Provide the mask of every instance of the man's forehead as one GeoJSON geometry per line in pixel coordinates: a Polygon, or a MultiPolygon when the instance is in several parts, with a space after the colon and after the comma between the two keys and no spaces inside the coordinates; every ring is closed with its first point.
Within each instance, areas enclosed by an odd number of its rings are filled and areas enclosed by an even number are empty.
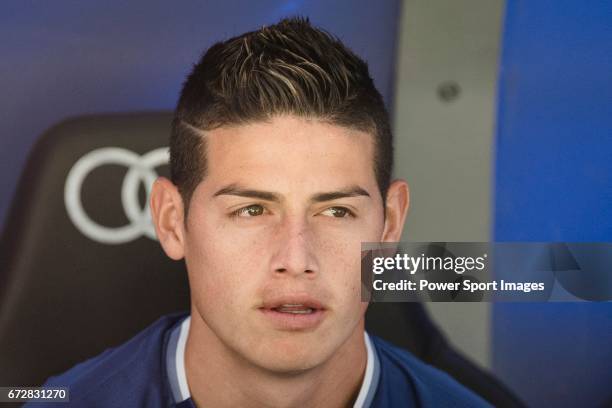
{"type": "Polygon", "coordinates": [[[374,169],[372,135],[342,126],[331,125],[325,122],[291,117],[279,117],[267,122],[258,122],[248,125],[219,128],[206,132],[206,175],[203,180],[202,186],[209,196],[228,186],[239,186],[244,189],[273,192],[284,197],[311,197],[319,193],[336,192],[357,185],[371,194],[375,192],[377,184],[374,169]]]}
{"type": "Polygon", "coordinates": [[[314,160],[321,164],[333,165],[333,160],[340,161],[347,165],[348,154],[357,164],[371,162],[373,155],[373,136],[366,132],[314,119],[306,119],[293,116],[277,116],[267,121],[255,122],[238,126],[222,127],[206,132],[207,146],[207,160],[211,165],[218,164],[225,165],[239,159],[243,165],[276,162],[294,164],[298,162],[310,162],[314,160]]]}

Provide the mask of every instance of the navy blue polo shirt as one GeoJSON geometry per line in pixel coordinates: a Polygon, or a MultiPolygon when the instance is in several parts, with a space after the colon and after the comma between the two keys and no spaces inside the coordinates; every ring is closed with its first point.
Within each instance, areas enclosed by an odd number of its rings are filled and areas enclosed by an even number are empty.
{"type": "MultiPolygon", "coordinates": [[[[183,361],[185,343],[189,325],[189,314],[182,313],[164,316],[124,344],[77,365],[61,375],[50,378],[44,385],[69,387],[70,406],[101,407],[167,407],[190,408],[195,406],[188,390],[183,361]]],[[[368,354],[364,378],[355,407],[486,407],[490,405],[444,373],[422,362],[410,353],[376,337],[365,334],[366,347],[368,354]]],[[[45,403],[44,407],[57,406],[66,407],[66,403],[45,403]]]]}

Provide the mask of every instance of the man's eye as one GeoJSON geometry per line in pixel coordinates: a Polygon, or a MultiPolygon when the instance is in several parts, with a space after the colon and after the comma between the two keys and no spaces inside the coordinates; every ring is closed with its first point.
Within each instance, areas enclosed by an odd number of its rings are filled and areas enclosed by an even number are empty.
{"type": "Polygon", "coordinates": [[[352,217],[354,216],[353,212],[348,209],[344,207],[331,207],[320,213],[323,215],[337,218],[341,218],[352,217]]]}
{"type": "Polygon", "coordinates": [[[248,217],[253,217],[263,215],[263,214],[265,210],[263,206],[259,205],[249,205],[249,206],[241,208],[233,212],[232,213],[233,216],[248,217]]]}

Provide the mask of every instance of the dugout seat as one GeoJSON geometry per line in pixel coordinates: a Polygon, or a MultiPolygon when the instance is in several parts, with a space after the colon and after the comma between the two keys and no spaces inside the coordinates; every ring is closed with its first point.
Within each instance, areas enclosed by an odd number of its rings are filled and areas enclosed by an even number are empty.
{"type": "MultiPolygon", "coordinates": [[[[167,147],[171,118],[171,112],[117,114],[80,117],[65,121],[47,131],[33,148],[23,173],[0,240],[0,386],[34,386],[42,384],[46,378],[64,371],[77,363],[124,342],[164,314],[189,309],[189,290],[184,264],[167,259],[154,236],[144,208],[146,201],[146,186],[158,175],[168,175],[167,147]]],[[[463,357],[452,348],[419,303],[373,303],[369,309],[366,321],[370,332],[408,349],[422,360],[443,370],[497,406],[523,406],[501,383],[463,357]]]]}

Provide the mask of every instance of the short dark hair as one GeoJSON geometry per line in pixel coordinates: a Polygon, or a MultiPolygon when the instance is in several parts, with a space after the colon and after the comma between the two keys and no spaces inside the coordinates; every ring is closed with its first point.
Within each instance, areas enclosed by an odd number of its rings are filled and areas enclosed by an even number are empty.
{"type": "Polygon", "coordinates": [[[193,192],[206,174],[206,146],[203,132],[227,125],[237,125],[267,120],[275,115],[290,114],[302,117],[319,119],[334,124],[372,133],[375,141],[374,170],[383,203],[390,183],[393,157],[393,144],[389,118],[382,97],[375,87],[366,63],[345,46],[339,39],[326,32],[311,25],[307,18],[286,18],[276,24],[214,44],[195,66],[184,84],[174,116],[170,141],[170,168],[172,182],[178,186],[187,213],[193,192]]]}

